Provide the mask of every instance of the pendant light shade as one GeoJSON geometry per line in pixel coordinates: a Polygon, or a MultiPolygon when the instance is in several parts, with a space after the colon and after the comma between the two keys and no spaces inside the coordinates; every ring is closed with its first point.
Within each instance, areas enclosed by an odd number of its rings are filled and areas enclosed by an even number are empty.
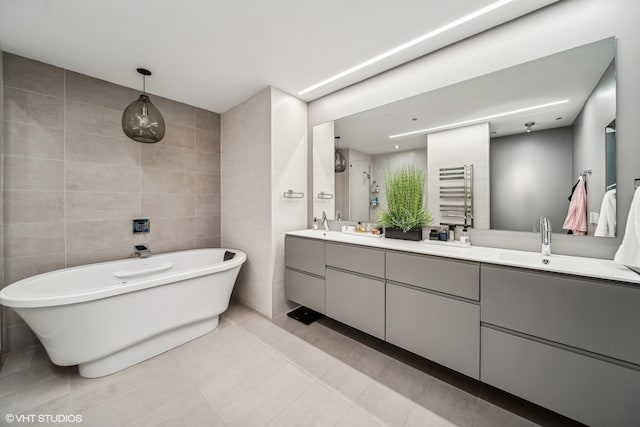
{"type": "Polygon", "coordinates": [[[164,120],[160,112],[151,102],[149,96],[146,96],[145,77],[151,75],[151,71],[141,68],[136,69],[143,77],[143,92],[136,101],[132,102],[124,111],[122,117],[122,128],[125,134],[130,138],[138,142],[147,143],[156,143],[163,139],[165,132],[165,125],[164,120]]]}
{"type": "Polygon", "coordinates": [[[346,169],[346,159],[343,154],[342,149],[338,148],[338,144],[340,137],[336,135],[335,140],[335,172],[338,173],[344,172],[346,169]]]}

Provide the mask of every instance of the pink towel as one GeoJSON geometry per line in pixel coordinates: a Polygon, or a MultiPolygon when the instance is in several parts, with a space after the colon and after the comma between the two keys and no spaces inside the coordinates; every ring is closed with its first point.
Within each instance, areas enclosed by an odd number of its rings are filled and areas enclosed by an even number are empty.
{"type": "Polygon", "coordinates": [[[562,229],[572,230],[573,234],[578,235],[585,235],[587,232],[587,196],[584,181],[582,175],[580,177],[570,203],[568,213],[563,225],[562,229]]]}

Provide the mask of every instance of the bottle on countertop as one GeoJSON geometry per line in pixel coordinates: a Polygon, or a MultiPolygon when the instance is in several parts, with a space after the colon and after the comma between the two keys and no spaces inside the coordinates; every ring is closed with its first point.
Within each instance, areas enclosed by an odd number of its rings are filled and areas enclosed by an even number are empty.
{"type": "Polygon", "coordinates": [[[448,241],[454,241],[455,239],[455,225],[451,224],[449,224],[448,229],[449,227],[448,236],[448,241]]]}
{"type": "Polygon", "coordinates": [[[312,225],[312,229],[317,231],[318,227],[317,217],[314,217],[313,223],[312,225]]]}
{"type": "Polygon", "coordinates": [[[462,234],[460,238],[460,242],[463,243],[470,243],[470,239],[467,226],[465,225],[463,229],[462,234]]]}
{"type": "Polygon", "coordinates": [[[447,228],[444,227],[440,230],[439,235],[439,241],[447,241],[448,237],[448,235],[447,228]]]}

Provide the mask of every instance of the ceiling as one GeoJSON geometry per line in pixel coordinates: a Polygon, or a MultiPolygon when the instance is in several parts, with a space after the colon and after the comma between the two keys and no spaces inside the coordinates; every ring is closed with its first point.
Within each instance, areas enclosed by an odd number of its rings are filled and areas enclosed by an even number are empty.
{"type": "MultiPolygon", "coordinates": [[[[366,60],[495,2],[495,0],[404,0],[393,2],[373,2],[366,0],[308,2],[292,0],[103,0],[34,0],[28,1],[0,0],[0,49],[129,87],[140,87],[141,81],[134,68],[145,67],[154,73],[147,81],[148,92],[221,113],[271,85],[293,94],[366,60]]],[[[339,80],[301,96],[303,100],[310,101],[450,44],[543,7],[558,0],[514,0],[504,6],[339,80]]]]}
{"type": "Polygon", "coordinates": [[[572,125],[592,92],[614,57],[614,38],[609,38],[509,68],[340,119],[335,121],[335,135],[341,137],[339,144],[341,148],[351,148],[371,154],[379,154],[394,151],[394,145],[399,145],[401,150],[427,147],[425,133],[391,139],[390,135],[455,124],[452,128],[463,122],[567,99],[567,103],[487,120],[479,120],[474,123],[489,122],[492,137],[500,137],[525,132],[524,123],[535,122],[534,131],[572,125]]]}

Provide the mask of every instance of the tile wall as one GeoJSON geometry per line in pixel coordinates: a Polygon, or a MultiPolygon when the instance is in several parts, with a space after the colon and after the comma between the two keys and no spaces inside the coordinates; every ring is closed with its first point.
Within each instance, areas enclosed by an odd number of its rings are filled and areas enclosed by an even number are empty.
{"type": "MultiPolygon", "coordinates": [[[[220,115],[161,97],[150,96],[163,115],[166,123],[166,136],[159,144],[142,144],[126,138],[121,129],[121,114],[125,107],[139,96],[139,91],[14,55],[5,52],[3,71],[4,105],[3,200],[5,285],[29,276],[61,268],[124,258],[132,256],[134,243],[148,243],[154,253],[220,246],[220,115]],[[146,235],[132,235],[131,219],[147,216],[151,221],[151,232],[146,235]]],[[[2,317],[7,350],[12,351],[35,343],[36,339],[19,317],[6,308],[2,317]]],[[[153,88],[151,77],[146,86],[153,88]]]]}
{"type": "Polygon", "coordinates": [[[284,296],[284,234],[288,231],[306,228],[308,195],[305,190],[307,182],[307,140],[306,103],[273,87],[269,87],[224,113],[221,122],[223,141],[221,149],[222,161],[222,242],[225,247],[239,248],[245,251],[248,258],[241,271],[234,289],[234,298],[246,304],[268,317],[272,317],[288,309],[290,304],[284,296]],[[287,199],[282,196],[289,189],[305,193],[305,199],[287,199]]]}

